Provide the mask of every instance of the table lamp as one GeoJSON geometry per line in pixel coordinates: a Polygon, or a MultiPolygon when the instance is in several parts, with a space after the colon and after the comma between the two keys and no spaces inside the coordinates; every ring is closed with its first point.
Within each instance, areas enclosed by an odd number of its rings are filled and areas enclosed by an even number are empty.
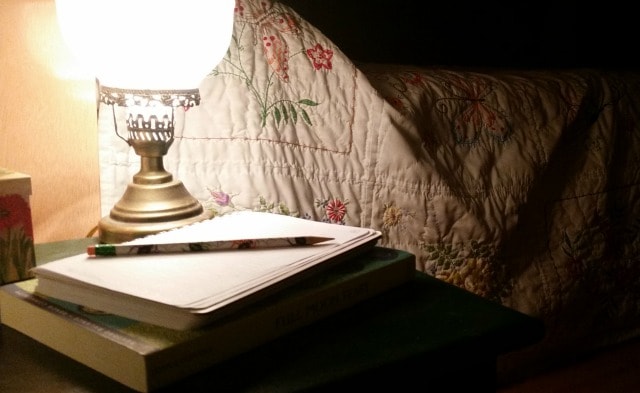
{"type": "Polygon", "coordinates": [[[221,61],[229,47],[233,25],[234,0],[56,0],[56,9],[61,33],[80,63],[89,68],[98,81],[100,102],[113,106],[115,133],[127,142],[140,157],[140,171],[134,175],[123,196],[98,224],[100,243],[119,243],[207,219],[210,215],[178,179],[164,169],[163,159],[173,142],[176,126],[185,123],[178,120],[188,108],[199,104],[200,96],[198,86],[207,74],[221,61]],[[116,107],[125,109],[127,134],[125,139],[118,131],[115,111],[116,107]]]}

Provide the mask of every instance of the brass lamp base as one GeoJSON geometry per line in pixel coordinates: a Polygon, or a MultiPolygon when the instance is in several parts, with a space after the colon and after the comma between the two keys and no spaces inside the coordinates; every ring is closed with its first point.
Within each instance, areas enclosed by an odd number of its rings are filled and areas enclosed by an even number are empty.
{"type": "Polygon", "coordinates": [[[99,223],[99,242],[104,243],[119,243],[129,241],[133,239],[195,223],[212,217],[212,212],[204,210],[199,201],[189,194],[182,182],[175,180],[158,184],[142,184],[130,183],[121,199],[112,209],[109,216],[103,217],[99,223]]]}
{"type": "MultiPolygon", "coordinates": [[[[109,105],[126,107],[127,139],[120,135],[116,129],[116,135],[129,144],[140,158],[140,170],[133,178],[122,197],[111,210],[109,216],[103,217],[98,226],[100,243],[121,243],[152,234],[201,221],[212,217],[212,213],[204,210],[201,204],[187,191],[182,182],[173,179],[172,175],[164,169],[163,158],[173,142],[176,125],[176,108],[183,108],[178,114],[184,114],[185,109],[198,105],[200,98],[199,89],[183,90],[135,90],[114,88],[100,85],[100,101],[109,105]]],[[[114,111],[114,125],[116,125],[116,116],[114,111]]],[[[179,125],[184,126],[184,120],[179,125]]]]}

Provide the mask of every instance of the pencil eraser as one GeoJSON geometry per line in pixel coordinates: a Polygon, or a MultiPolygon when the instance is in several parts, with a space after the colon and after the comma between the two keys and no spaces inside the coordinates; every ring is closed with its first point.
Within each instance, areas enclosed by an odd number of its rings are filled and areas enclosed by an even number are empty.
{"type": "Polygon", "coordinates": [[[95,253],[95,246],[88,246],[87,249],[87,253],[89,256],[93,256],[97,255],[95,253]]]}

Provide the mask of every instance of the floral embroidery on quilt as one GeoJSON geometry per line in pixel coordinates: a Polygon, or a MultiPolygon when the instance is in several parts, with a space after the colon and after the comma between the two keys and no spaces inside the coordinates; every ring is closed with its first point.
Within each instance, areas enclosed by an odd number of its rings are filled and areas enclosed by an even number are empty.
{"type": "Polygon", "coordinates": [[[256,204],[249,206],[238,206],[233,203],[233,199],[236,195],[217,189],[208,189],[210,196],[203,204],[206,209],[212,212],[214,217],[222,215],[236,211],[249,210],[274,213],[317,220],[336,224],[345,225],[348,209],[349,200],[341,198],[332,197],[328,198],[317,198],[313,201],[317,212],[308,212],[302,215],[297,209],[292,209],[287,203],[270,201],[262,195],[258,197],[256,204]]]}
{"type": "Polygon", "coordinates": [[[414,116],[418,119],[425,114],[415,112],[423,108],[422,95],[434,93],[436,112],[450,116],[451,127],[456,143],[460,145],[475,145],[483,135],[487,134],[496,141],[505,142],[512,133],[512,125],[507,115],[498,102],[494,86],[485,78],[477,76],[457,73],[428,75],[423,71],[408,69],[390,73],[371,71],[367,72],[373,83],[387,102],[406,117],[414,116]]]}
{"type": "Polygon", "coordinates": [[[374,85],[380,92],[383,98],[400,113],[405,116],[411,116],[415,114],[415,109],[420,106],[418,102],[412,102],[412,99],[419,98],[420,94],[427,86],[427,80],[424,73],[411,70],[406,71],[400,71],[392,73],[368,71],[367,74],[371,79],[374,85]]]}
{"type": "Polygon", "coordinates": [[[344,200],[337,198],[331,198],[327,199],[316,199],[315,206],[321,209],[321,220],[326,222],[340,224],[344,225],[347,212],[347,206],[350,202],[348,200],[344,200]]]}
{"type": "Polygon", "coordinates": [[[328,70],[332,70],[332,62],[333,52],[332,50],[323,48],[321,44],[318,43],[312,48],[306,50],[306,53],[310,60],[311,60],[316,71],[324,69],[328,70]]]}
{"type": "Polygon", "coordinates": [[[184,141],[206,140],[214,143],[232,141],[250,144],[274,143],[295,148],[307,148],[335,153],[350,153],[354,144],[353,132],[357,108],[354,104],[358,90],[358,71],[354,64],[338,50],[328,37],[324,36],[291,8],[277,1],[263,0],[236,0],[234,26],[228,52],[216,67],[211,70],[200,86],[202,101],[198,109],[199,127],[186,127],[180,139],[184,141]]]}
{"type": "Polygon", "coordinates": [[[224,67],[219,66],[211,72],[210,76],[228,75],[242,80],[248,91],[260,105],[260,125],[265,128],[269,116],[273,118],[276,127],[289,123],[295,124],[300,120],[310,126],[314,125],[309,110],[320,105],[316,98],[305,97],[292,98],[284,94],[284,89],[274,87],[278,80],[286,85],[289,81],[289,62],[294,56],[306,55],[313,70],[332,70],[332,62],[333,50],[325,49],[319,42],[311,47],[299,49],[292,53],[285,36],[297,36],[301,34],[299,23],[295,16],[269,1],[261,1],[257,7],[252,3],[245,3],[239,0],[236,7],[236,23],[242,26],[235,30],[233,37],[237,50],[233,50],[233,44],[223,60],[224,67]],[[263,81],[255,79],[249,68],[245,67],[241,57],[242,52],[246,49],[243,45],[242,35],[247,28],[253,31],[255,45],[261,45],[265,60],[272,71],[272,75],[263,81]]]}
{"type": "Polygon", "coordinates": [[[445,82],[443,86],[449,88],[450,92],[449,96],[437,99],[436,107],[443,115],[450,112],[453,116],[452,130],[457,144],[470,145],[475,144],[485,132],[500,143],[506,141],[512,131],[512,127],[505,113],[495,99],[494,87],[485,79],[471,75],[451,75],[445,82]]]}
{"type": "Polygon", "coordinates": [[[203,202],[203,207],[213,213],[214,217],[233,211],[238,210],[233,202],[233,198],[236,194],[232,194],[219,190],[208,188],[209,198],[203,202]]]}
{"type": "Polygon", "coordinates": [[[208,188],[210,198],[203,203],[203,207],[213,213],[214,217],[237,211],[249,210],[274,213],[298,217],[299,213],[289,208],[288,204],[281,202],[269,202],[264,196],[259,196],[256,204],[252,206],[239,206],[234,203],[233,198],[238,194],[232,194],[218,189],[214,189],[208,188]]]}
{"type": "MultiPolygon", "coordinates": [[[[454,245],[446,243],[421,243],[419,247],[421,251],[417,256],[427,272],[438,278],[482,296],[499,301],[507,297],[512,289],[506,269],[509,264],[502,263],[491,245],[475,241],[454,245]]],[[[238,206],[232,201],[237,195],[217,189],[209,189],[210,199],[205,203],[205,207],[213,212],[215,217],[235,211],[250,210],[268,212],[345,225],[348,211],[349,200],[336,197],[314,198],[315,212],[307,212],[303,214],[287,203],[270,201],[262,195],[258,197],[256,203],[250,206],[238,206]]],[[[381,212],[382,231],[385,238],[398,238],[409,234],[406,224],[414,218],[414,214],[392,202],[386,202],[381,212]],[[392,235],[392,231],[399,232],[392,235]]]]}
{"type": "Polygon", "coordinates": [[[278,77],[287,83],[289,79],[288,71],[289,51],[288,43],[281,34],[287,34],[296,35],[300,34],[300,29],[297,21],[293,15],[277,7],[273,7],[273,3],[269,1],[251,2],[245,5],[243,1],[237,0],[235,11],[242,20],[255,26],[254,30],[255,38],[255,42],[261,42],[264,55],[269,65],[278,77]],[[259,6],[253,8],[257,2],[259,6]]]}
{"type": "Polygon", "coordinates": [[[383,230],[387,235],[390,230],[395,229],[406,231],[405,223],[408,220],[413,219],[416,214],[405,209],[398,207],[394,202],[388,202],[383,205],[382,222],[382,226],[383,230]]]}
{"type": "Polygon", "coordinates": [[[442,280],[484,297],[498,301],[508,296],[511,291],[512,286],[507,269],[508,265],[495,255],[496,251],[492,245],[473,240],[469,242],[454,245],[442,242],[431,244],[424,244],[420,246],[424,253],[419,255],[420,263],[427,267],[427,272],[442,280]]]}
{"type": "Polygon", "coordinates": [[[292,210],[286,203],[280,202],[270,202],[266,200],[262,195],[258,199],[258,205],[253,207],[254,211],[268,212],[285,215],[299,217],[298,211],[292,210]]]}
{"type": "Polygon", "coordinates": [[[408,111],[408,107],[402,97],[398,96],[384,96],[383,98],[388,101],[391,105],[393,107],[405,116],[408,111]]]}

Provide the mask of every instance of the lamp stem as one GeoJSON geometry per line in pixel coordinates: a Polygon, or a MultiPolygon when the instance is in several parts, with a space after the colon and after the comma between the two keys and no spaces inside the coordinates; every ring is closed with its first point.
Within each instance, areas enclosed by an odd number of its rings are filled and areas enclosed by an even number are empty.
{"type": "Polygon", "coordinates": [[[171,182],[173,178],[172,174],[166,171],[163,164],[163,157],[153,157],[141,156],[141,164],[139,172],[133,176],[133,182],[136,184],[159,184],[171,182]]]}

